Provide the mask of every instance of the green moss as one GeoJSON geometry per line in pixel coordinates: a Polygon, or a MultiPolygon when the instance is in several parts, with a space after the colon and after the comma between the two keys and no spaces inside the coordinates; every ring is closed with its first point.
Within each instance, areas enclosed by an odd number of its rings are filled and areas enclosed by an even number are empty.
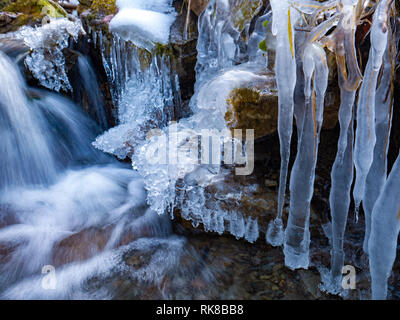
{"type": "Polygon", "coordinates": [[[266,39],[265,39],[259,43],[259,49],[265,52],[267,52],[268,48],[267,50],[266,39]]]}
{"type": "Polygon", "coordinates": [[[244,87],[246,88],[235,88],[230,94],[227,100],[228,107],[230,107],[225,114],[225,120],[228,126],[231,130],[238,129],[254,129],[256,138],[270,134],[276,130],[276,125],[278,112],[277,103],[277,96],[272,94],[263,94],[257,89],[244,87]]]}
{"type": "Polygon", "coordinates": [[[58,18],[67,17],[67,13],[63,8],[53,1],[49,0],[17,0],[6,6],[4,10],[9,12],[18,13],[22,13],[25,15],[30,15],[37,19],[39,19],[46,15],[47,15],[53,18],[58,18]]]}
{"type": "Polygon", "coordinates": [[[152,54],[148,51],[144,49],[140,48],[138,48],[139,55],[139,59],[142,70],[145,70],[149,68],[152,60],[152,54]]]}
{"type": "Polygon", "coordinates": [[[164,45],[160,43],[156,43],[155,47],[153,50],[153,54],[160,56],[166,55],[167,56],[173,56],[173,50],[171,46],[167,44],[168,45],[164,45]]]}
{"type": "Polygon", "coordinates": [[[93,0],[93,1],[90,8],[91,8],[94,13],[97,14],[106,15],[115,14],[117,10],[116,1],[114,0],[93,0]]]}
{"type": "Polygon", "coordinates": [[[229,96],[227,100],[228,105],[232,106],[232,109],[228,110],[225,115],[225,120],[232,129],[237,129],[239,124],[243,122],[243,117],[247,110],[257,108],[260,102],[260,93],[258,90],[249,88],[237,88],[232,91],[229,96]]]}

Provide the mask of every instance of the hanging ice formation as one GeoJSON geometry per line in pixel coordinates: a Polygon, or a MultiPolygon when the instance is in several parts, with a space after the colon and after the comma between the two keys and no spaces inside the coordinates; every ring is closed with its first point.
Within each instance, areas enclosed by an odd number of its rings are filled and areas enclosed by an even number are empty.
{"type": "Polygon", "coordinates": [[[292,269],[299,268],[307,268],[309,264],[309,245],[310,241],[309,226],[310,206],[314,188],[314,184],[315,170],[318,152],[319,136],[322,125],[325,93],[327,88],[329,71],[325,52],[322,47],[317,44],[308,44],[304,50],[303,65],[303,69],[305,80],[305,85],[304,90],[305,100],[304,109],[298,113],[296,120],[300,125],[301,131],[299,136],[298,151],[295,162],[293,166],[290,181],[290,210],[288,222],[285,234],[284,252],[285,254],[285,264],[292,269]]]}
{"type": "Polygon", "coordinates": [[[371,47],[368,61],[364,75],[364,79],[360,90],[357,111],[357,124],[354,155],[354,160],[356,171],[356,179],[353,194],[357,212],[358,208],[364,196],[366,179],[372,163],[375,144],[376,140],[375,125],[375,100],[378,77],[382,64],[383,56],[386,49],[388,38],[388,21],[387,8],[384,8],[392,1],[380,1],[380,2],[375,12],[371,29],[371,47]]]}
{"type": "MultiPolygon", "coordinates": [[[[330,198],[332,220],[331,245],[331,272],[330,283],[325,285],[328,291],[338,293],[340,288],[344,255],[343,244],[355,166],[356,178],[353,193],[357,215],[359,205],[363,203],[366,226],[364,250],[370,257],[373,298],[386,298],[387,280],[395,258],[397,236],[399,231],[398,214],[399,210],[398,159],[387,180],[387,155],[391,125],[393,94],[393,75],[396,47],[391,21],[393,2],[389,0],[376,3],[359,0],[319,1],[301,1],[290,3],[286,1],[271,1],[273,17],[273,31],[277,37],[275,66],[280,99],[279,106],[280,110],[286,107],[284,128],[279,120],[281,148],[281,171],[277,218],[269,226],[267,241],[275,246],[284,243],[285,263],[291,268],[307,268],[309,261],[308,246],[310,241],[308,227],[309,207],[312,195],[319,133],[328,74],[328,68],[324,58],[312,58],[317,56],[324,57],[326,48],[335,54],[338,71],[338,81],[341,92],[341,102],[339,114],[340,133],[336,158],[331,173],[332,180],[330,198]],[[296,105],[294,113],[298,130],[298,151],[290,179],[290,209],[286,231],[283,238],[282,209],[286,184],[287,157],[290,144],[293,109],[296,62],[301,63],[305,81],[305,108],[296,105]],[[360,20],[372,15],[372,22],[370,34],[371,47],[364,74],[360,71],[356,49],[356,33],[360,20]],[[297,24],[290,13],[295,9],[302,13],[302,18],[297,24]],[[294,41],[304,30],[308,30],[308,41],[294,41]],[[353,115],[357,120],[354,143],[353,115]],[[281,89],[280,81],[286,85],[281,89]]],[[[297,81],[303,81],[298,77],[302,75],[297,67],[297,81]]]]}
{"type": "Polygon", "coordinates": [[[280,176],[278,196],[278,210],[276,219],[269,224],[267,234],[267,241],[274,246],[278,246],[283,244],[284,238],[282,215],[286,191],[286,185],[289,161],[290,153],[290,146],[292,134],[294,103],[293,97],[296,83],[296,63],[294,37],[294,29],[293,27],[296,22],[295,15],[295,10],[291,9],[291,0],[270,0],[273,16],[272,32],[276,39],[276,58],[275,65],[279,102],[278,131],[280,142],[280,149],[281,161],[280,176]]]}
{"type": "Polygon", "coordinates": [[[366,190],[363,202],[365,217],[366,228],[363,247],[364,252],[368,254],[368,244],[371,226],[371,216],[375,203],[383,188],[386,181],[387,171],[387,155],[389,146],[392,117],[393,97],[393,84],[392,86],[394,64],[395,54],[394,49],[389,43],[384,56],[384,62],[382,76],[379,86],[376,92],[376,100],[375,104],[377,107],[375,117],[376,121],[375,126],[376,138],[376,142],[374,150],[374,156],[372,164],[366,180],[366,190]]]}
{"type": "Polygon", "coordinates": [[[374,159],[370,173],[372,184],[378,183],[378,189],[380,193],[372,210],[371,217],[365,217],[370,220],[370,230],[366,229],[366,239],[368,246],[363,246],[370,256],[370,269],[372,281],[372,299],[385,299],[387,295],[387,282],[396,256],[397,240],[399,232],[399,198],[400,193],[399,182],[399,156],[395,163],[386,182],[382,181],[386,175],[386,164],[387,146],[389,139],[389,132],[391,124],[391,113],[393,94],[393,79],[395,46],[392,41],[390,18],[391,6],[393,1],[388,0],[380,2],[375,12],[371,33],[371,47],[370,58],[373,64],[373,69],[372,73],[377,72],[376,68],[381,68],[383,59],[383,75],[378,89],[376,93],[376,101],[381,106],[376,111],[376,133],[381,134],[374,148],[379,155],[374,155],[374,159]]]}
{"type": "Polygon", "coordinates": [[[157,55],[121,39],[118,34],[113,34],[111,40],[106,38],[101,31],[92,31],[92,37],[95,44],[101,51],[103,62],[111,88],[114,104],[118,107],[115,116],[117,120],[118,126],[112,128],[95,140],[94,145],[98,148],[108,153],[113,154],[122,159],[132,155],[135,147],[144,141],[148,132],[152,129],[162,127],[175,118],[175,105],[180,104],[179,85],[178,76],[172,70],[170,63],[170,57],[166,54],[157,55]],[[111,41],[111,46],[106,45],[106,41],[111,41]]]}
{"type": "MultiPolygon", "coordinates": [[[[152,56],[148,68],[143,68],[143,49],[132,46],[113,35],[113,44],[108,53],[104,45],[104,38],[100,33],[93,34],[95,43],[102,48],[104,65],[114,87],[114,99],[118,105],[118,117],[119,125],[96,139],[95,146],[102,150],[116,155],[121,158],[132,157],[133,166],[144,178],[150,207],[161,215],[168,211],[172,215],[175,207],[179,207],[182,217],[190,221],[196,226],[201,222],[206,230],[221,233],[227,231],[240,238],[253,242],[258,238],[258,221],[250,217],[244,218],[241,213],[224,209],[224,201],[240,201],[241,190],[234,190],[228,195],[221,190],[214,195],[219,199],[215,202],[207,201],[207,187],[218,185],[232,170],[221,168],[221,162],[201,164],[184,150],[190,145],[195,145],[202,135],[202,130],[217,129],[221,145],[212,145],[218,148],[232,141],[231,133],[227,128],[225,120],[227,97],[233,89],[251,83],[264,83],[268,78],[258,71],[265,65],[265,58],[258,46],[259,39],[265,37],[265,29],[261,23],[267,19],[261,15],[250,36],[248,49],[240,34],[249,32],[250,21],[253,15],[263,9],[262,1],[251,1],[245,0],[228,2],[212,0],[199,18],[200,35],[197,48],[199,57],[196,69],[197,78],[195,94],[190,103],[193,116],[163,128],[173,118],[174,94],[178,89],[177,77],[170,69],[168,56],[152,56]],[[168,151],[174,149],[178,152],[171,157],[169,152],[167,162],[151,163],[168,151]],[[257,57],[261,63],[247,63],[249,56],[257,57]]],[[[242,141],[235,141],[235,151],[253,147],[242,145],[242,141]]],[[[131,34],[133,42],[137,38],[137,34],[131,34]]],[[[222,160],[222,152],[218,155],[222,160]]],[[[249,186],[250,193],[253,186],[249,186]]]]}
{"type": "MultiPolygon", "coordinates": [[[[261,0],[250,1],[250,0],[223,1],[211,1],[199,18],[198,27],[200,37],[197,46],[198,54],[196,68],[196,90],[203,81],[216,74],[220,70],[247,61],[252,52],[256,54],[258,47],[258,41],[255,42],[255,48],[251,48],[251,38],[249,41],[249,47],[250,51],[246,52],[245,48],[246,44],[242,41],[241,33],[248,33],[250,21],[253,15],[260,12],[263,9],[261,0]]],[[[257,30],[254,31],[250,37],[257,37],[257,30]]],[[[265,38],[265,29],[260,28],[263,35],[265,38]]],[[[261,17],[258,22],[265,21],[261,17]]]]}
{"type": "Polygon", "coordinates": [[[122,40],[116,34],[112,38],[112,44],[107,52],[102,33],[96,34],[99,47],[103,55],[103,61],[112,89],[114,104],[118,107],[115,115],[118,125],[97,138],[94,145],[105,152],[113,154],[122,159],[132,155],[135,147],[145,140],[147,134],[151,129],[163,127],[176,116],[174,106],[180,102],[178,76],[171,71],[170,58],[166,55],[156,55],[122,40]]]}
{"type": "Polygon", "coordinates": [[[360,81],[360,72],[356,63],[355,42],[355,37],[357,16],[357,3],[353,1],[342,1],[343,8],[338,25],[331,37],[332,45],[333,49],[337,56],[338,78],[339,87],[341,92],[341,103],[339,111],[339,116],[340,132],[336,157],[333,166],[331,174],[331,182],[330,203],[332,222],[332,236],[331,241],[332,245],[331,254],[331,273],[330,278],[325,284],[326,290],[335,293],[341,292],[341,286],[342,270],[344,263],[344,253],[343,248],[344,236],[350,203],[350,191],[354,175],[353,162],[353,117],[356,92],[360,81]],[[347,70],[351,72],[348,77],[347,70]]]}
{"type": "MultiPolygon", "coordinates": [[[[213,231],[218,233],[229,232],[237,238],[244,238],[252,243],[259,237],[258,220],[251,217],[244,217],[239,211],[226,209],[224,202],[239,202],[245,190],[233,190],[227,193],[218,189],[227,175],[231,175],[232,171],[221,166],[222,150],[233,141],[224,118],[227,109],[227,97],[233,89],[245,86],[249,83],[263,83],[268,79],[258,71],[265,66],[265,59],[258,47],[250,44],[251,40],[255,40],[263,30],[262,23],[267,17],[260,16],[252,34],[248,36],[249,42],[247,50],[240,33],[248,33],[251,16],[248,12],[244,12],[241,21],[235,21],[232,12],[241,12],[246,4],[251,6],[253,14],[262,10],[262,2],[238,1],[229,2],[212,0],[199,18],[198,61],[196,67],[196,76],[195,93],[190,102],[193,115],[176,123],[171,125],[158,134],[153,136],[133,157],[133,162],[145,179],[146,188],[148,192],[148,201],[152,209],[160,213],[168,212],[173,215],[175,207],[179,209],[181,216],[190,221],[196,227],[201,223],[206,231],[213,231]],[[219,159],[211,162],[204,161],[198,162],[197,155],[189,154],[186,149],[191,145],[198,145],[199,139],[204,139],[204,130],[215,130],[217,141],[212,147],[219,151],[212,154],[219,159]],[[167,143],[169,151],[177,149],[176,153],[165,164],[149,163],[148,153],[162,155],[167,143]],[[208,188],[216,187],[215,201],[211,201],[208,188]],[[250,56],[260,58],[248,62],[250,56]]],[[[242,141],[234,140],[234,149],[242,151],[242,141]]],[[[252,145],[245,145],[246,152],[251,149],[252,145]]],[[[206,148],[202,145],[201,154],[203,155],[206,148]]]]}

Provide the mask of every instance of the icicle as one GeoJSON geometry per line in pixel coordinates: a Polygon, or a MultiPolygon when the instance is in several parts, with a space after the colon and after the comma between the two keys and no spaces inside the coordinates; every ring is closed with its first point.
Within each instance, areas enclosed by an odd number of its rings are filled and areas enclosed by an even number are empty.
{"type": "Polygon", "coordinates": [[[387,281],[389,276],[395,259],[396,253],[398,235],[400,227],[399,219],[400,207],[400,155],[394,165],[382,192],[378,198],[373,210],[371,220],[371,233],[369,242],[370,269],[372,281],[372,299],[386,299],[387,295],[387,281]]]}
{"type": "Polygon", "coordinates": [[[392,58],[393,52],[388,45],[384,58],[384,63],[381,81],[376,94],[376,108],[375,113],[376,124],[375,122],[376,141],[373,160],[366,182],[366,189],[363,201],[363,205],[365,216],[365,235],[363,248],[364,252],[368,254],[368,242],[370,233],[371,221],[371,216],[375,203],[385,184],[387,176],[387,154],[388,150],[392,116],[393,91],[392,82],[393,72],[394,64],[393,66],[394,59],[392,58]]]}
{"type": "Polygon", "coordinates": [[[354,174],[353,160],[352,156],[353,152],[353,126],[352,117],[355,98],[355,91],[348,91],[341,85],[341,103],[339,112],[340,134],[337,153],[331,174],[331,189],[329,198],[332,218],[332,235],[331,266],[331,284],[325,283],[327,291],[334,293],[339,293],[341,286],[342,270],[344,263],[344,257],[343,244],[350,201],[350,192],[354,174]]]}
{"type": "MultiPolygon", "coordinates": [[[[338,144],[338,149],[331,176],[332,186],[330,196],[330,201],[332,220],[332,240],[331,263],[331,283],[325,283],[325,288],[332,293],[337,293],[341,291],[341,284],[342,270],[344,263],[344,257],[343,244],[350,201],[350,193],[354,172],[352,160],[353,128],[352,122],[353,108],[357,86],[357,81],[352,84],[352,77],[346,77],[346,69],[351,69],[347,64],[354,60],[345,61],[341,45],[338,41],[342,38],[339,32],[336,33],[336,49],[339,72],[339,84],[341,91],[341,103],[339,115],[339,120],[341,129],[338,144]]],[[[376,122],[385,122],[386,131],[382,133],[383,145],[387,135],[387,127],[388,121],[383,112],[388,112],[388,107],[383,107],[382,114],[383,119],[376,122]]],[[[384,87],[388,88],[386,75],[382,78],[380,90],[384,87]]],[[[376,189],[371,188],[368,192],[379,192],[379,182],[372,181],[371,185],[377,183],[376,189]]],[[[377,170],[381,169],[382,160],[376,160],[377,170]]],[[[378,147],[381,158],[383,154],[385,146],[378,147]]],[[[371,208],[378,195],[371,197],[371,208]]],[[[365,87],[368,80],[363,83],[365,96],[365,87]]],[[[376,79],[372,88],[376,88],[376,79]]],[[[345,14],[351,10],[343,10],[345,14]]],[[[384,99],[379,102],[379,105],[383,102],[384,99]]],[[[387,174],[379,173],[384,176],[387,174]]],[[[377,103],[379,99],[377,96],[377,103]]]]}
{"type": "Polygon", "coordinates": [[[334,38],[334,47],[339,74],[338,80],[341,93],[341,103],[339,112],[340,134],[338,141],[338,147],[336,156],[331,173],[331,189],[329,198],[332,218],[332,235],[331,266],[330,283],[325,283],[324,286],[327,291],[333,293],[338,293],[341,289],[341,284],[342,270],[344,263],[344,257],[343,244],[350,202],[350,197],[351,185],[354,177],[353,158],[353,110],[356,94],[361,78],[361,73],[358,66],[354,49],[355,47],[355,39],[356,23],[358,19],[359,9],[360,2],[356,2],[352,0],[341,0],[342,9],[340,23],[334,33],[331,37],[334,38]]]}
{"type": "Polygon", "coordinates": [[[270,222],[267,233],[267,242],[274,246],[278,246],[283,244],[284,236],[282,218],[282,214],[285,198],[289,158],[290,156],[290,146],[292,133],[294,101],[293,100],[296,82],[296,64],[294,44],[294,23],[293,19],[295,10],[290,11],[291,0],[271,0],[271,4],[273,15],[272,33],[277,37],[276,58],[275,64],[279,103],[278,131],[280,142],[281,165],[280,172],[280,181],[278,197],[278,208],[276,220],[270,222]]]}
{"type": "Polygon", "coordinates": [[[358,213],[358,209],[364,196],[366,179],[373,160],[374,147],[376,142],[375,123],[375,101],[377,81],[382,64],[383,56],[387,46],[388,38],[388,15],[386,11],[392,0],[381,0],[374,14],[373,23],[371,31],[371,47],[362,85],[360,89],[357,112],[357,123],[354,156],[354,161],[356,169],[356,180],[353,193],[356,209],[356,216],[358,213]]]}
{"type": "Polygon", "coordinates": [[[250,242],[253,243],[258,239],[259,235],[259,230],[257,218],[256,217],[253,221],[252,217],[248,217],[246,222],[245,233],[245,239],[250,242]]]}
{"type": "Polygon", "coordinates": [[[303,68],[305,79],[304,95],[306,99],[301,135],[299,139],[297,156],[291,173],[290,186],[291,195],[290,202],[290,212],[285,235],[284,254],[285,252],[285,263],[290,269],[303,268],[308,268],[309,262],[309,244],[310,240],[309,225],[310,205],[314,187],[315,170],[318,150],[319,136],[322,123],[325,93],[327,88],[328,82],[329,71],[324,50],[316,44],[309,44],[304,51],[303,68]]]}

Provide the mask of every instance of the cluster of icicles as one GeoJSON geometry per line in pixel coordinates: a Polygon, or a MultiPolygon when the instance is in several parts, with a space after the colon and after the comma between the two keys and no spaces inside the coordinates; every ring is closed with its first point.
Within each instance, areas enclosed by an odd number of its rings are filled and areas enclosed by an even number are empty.
{"type": "Polygon", "coordinates": [[[363,250],[369,257],[372,286],[372,299],[385,299],[387,295],[387,283],[395,258],[399,230],[400,188],[400,156],[396,161],[391,172],[387,177],[387,158],[389,135],[391,127],[393,98],[393,80],[396,50],[394,30],[391,25],[394,9],[394,0],[381,0],[376,3],[363,0],[337,0],[321,2],[314,1],[270,0],[273,16],[272,32],[277,37],[276,58],[276,75],[279,94],[279,119],[278,130],[281,146],[281,168],[277,218],[268,226],[267,241],[274,246],[284,245],[285,264],[292,269],[308,267],[310,236],[309,227],[310,203],[312,198],[320,131],[323,119],[324,99],[328,83],[329,70],[325,48],[336,54],[341,101],[339,114],[340,132],[336,157],[331,174],[330,204],[332,220],[331,282],[329,291],[340,291],[344,258],[343,241],[351,198],[351,187],[355,176],[353,195],[357,215],[361,203],[365,213],[366,228],[363,250]],[[371,18],[370,40],[371,44],[368,61],[363,75],[357,59],[355,38],[358,22],[371,18]],[[290,178],[290,210],[286,230],[283,226],[282,213],[284,202],[292,133],[293,115],[296,120],[298,135],[298,150],[290,178]],[[304,85],[304,93],[301,99],[296,92],[296,85],[304,85]],[[354,136],[353,122],[357,124],[354,136]]]}
{"type": "MultiPolygon", "coordinates": [[[[366,223],[364,250],[369,257],[372,280],[372,299],[384,299],[387,295],[387,281],[395,259],[399,222],[400,160],[396,161],[391,172],[387,177],[387,156],[392,116],[394,71],[396,54],[395,31],[392,27],[394,9],[393,0],[372,1],[368,0],[270,0],[272,15],[272,42],[267,44],[275,49],[275,68],[279,100],[278,130],[281,147],[281,163],[277,218],[268,225],[267,241],[274,246],[284,246],[285,264],[292,269],[308,268],[310,238],[309,225],[310,205],[313,194],[319,139],[323,118],[324,104],[330,71],[326,52],[331,51],[336,57],[341,100],[339,115],[340,131],[336,158],[333,166],[330,199],[332,221],[331,244],[331,275],[324,287],[329,292],[340,293],[344,255],[344,236],[351,198],[351,187],[356,176],[353,194],[357,217],[360,205],[364,210],[366,223]],[[285,197],[293,123],[295,117],[298,136],[298,151],[290,177],[290,213],[285,231],[282,216],[285,197]],[[369,34],[371,45],[368,62],[363,73],[360,69],[356,49],[356,32],[360,23],[370,24],[369,34]]],[[[150,166],[140,159],[140,150],[149,148],[143,144],[136,155],[127,146],[137,146],[144,138],[141,134],[151,119],[162,128],[172,117],[172,110],[176,100],[174,93],[180,91],[176,74],[168,72],[170,65],[167,58],[153,56],[148,71],[144,72],[140,62],[140,49],[126,45],[114,31],[113,44],[108,52],[105,48],[102,33],[92,33],[93,41],[102,51],[103,63],[112,87],[114,101],[119,107],[119,126],[110,130],[96,140],[95,147],[122,158],[133,156],[134,167],[145,179],[149,205],[160,214],[177,205],[184,209],[183,203],[176,203],[176,183],[181,174],[218,177],[218,175],[204,174],[182,162],[181,172],[172,167],[150,166]]],[[[243,7],[247,1],[212,0],[199,19],[198,59],[197,63],[195,93],[190,106],[195,115],[178,123],[183,128],[200,129],[211,126],[224,128],[225,122],[217,117],[220,100],[210,101],[213,95],[205,91],[215,84],[211,81],[224,79],[219,72],[223,71],[236,81],[243,80],[234,70],[252,71],[253,66],[265,66],[267,58],[259,52],[260,33],[271,16],[271,11],[258,18],[244,54],[240,50],[241,34],[229,21],[233,6],[243,7]]],[[[205,210],[202,187],[197,189],[187,212],[183,217],[194,222],[201,221],[207,230],[224,232],[224,219],[231,222],[239,219],[213,209],[214,217],[220,222],[208,225],[210,215],[205,210]]],[[[249,242],[258,238],[258,226],[249,228],[251,237],[245,237],[249,242]]],[[[214,96],[225,97],[220,84],[214,96]]],[[[136,38],[140,30],[131,27],[136,38]]],[[[241,238],[244,232],[230,232],[241,238]]]]}

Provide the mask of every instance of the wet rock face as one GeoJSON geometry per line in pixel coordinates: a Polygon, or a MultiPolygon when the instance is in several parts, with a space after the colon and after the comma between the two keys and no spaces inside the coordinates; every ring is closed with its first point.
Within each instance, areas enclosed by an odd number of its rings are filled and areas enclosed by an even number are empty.
{"type": "Polygon", "coordinates": [[[89,103],[89,97],[91,93],[86,91],[85,86],[82,85],[82,76],[80,73],[78,61],[79,56],[87,57],[90,61],[98,83],[101,94],[100,100],[105,104],[105,111],[107,118],[107,125],[110,127],[114,126],[116,119],[114,118],[115,112],[115,107],[112,100],[110,85],[108,82],[107,77],[102,62],[101,54],[98,49],[93,47],[91,43],[88,42],[88,36],[86,35],[80,38],[77,43],[74,44],[72,48],[65,49],[64,52],[66,59],[68,71],[68,76],[70,80],[73,90],[70,94],[72,99],[83,108],[86,113],[93,116],[93,107],[89,103]]]}
{"type": "MultiPolygon", "coordinates": [[[[197,60],[197,52],[196,48],[198,35],[197,23],[198,19],[191,6],[191,10],[188,15],[188,8],[183,0],[178,0],[174,2],[175,10],[179,13],[171,28],[171,36],[170,41],[172,48],[172,63],[173,69],[177,72],[181,88],[181,96],[184,101],[190,99],[194,92],[194,84],[196,80],[195,68],[197,60]]],[[[185,115],[184,109],[181,115],[185,115]]]]}
{"type": "Polygon", "coordinates": [[[29,49],[22,40],[20,40],[9,38],[2,38],[4,39],[0,39],[0,50],[7,54],[9,56],[13,58],[17,58],[18,56],[28,52],[30,50],[29,49]]]}

